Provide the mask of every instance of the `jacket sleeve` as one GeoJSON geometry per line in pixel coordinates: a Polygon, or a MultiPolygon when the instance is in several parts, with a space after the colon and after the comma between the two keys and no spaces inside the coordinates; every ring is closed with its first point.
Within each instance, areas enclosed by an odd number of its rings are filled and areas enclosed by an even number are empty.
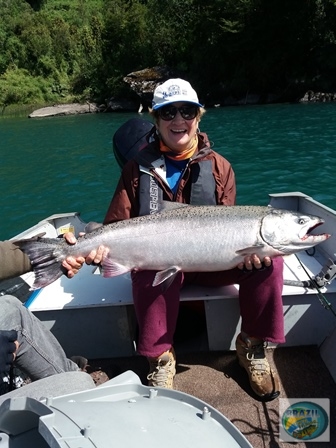
{"type": "Polygon", "coordinates": [[[17,246],[10,241],[0,241],[0,280],[11,278],[21,275],[32,270],[32,267],[29,259],[27,255],[22,252],[17,246]]]}
{"type": "Polygon", "coordinates": [[[215,164],[214,175],[216,184],[217,202],[218,205],[235,205],[236,201],[236,188],[235,175],[232,167],[230,163],[223,157],[217,154],[215,158],[215,164]]]}
{"type": "Polygon", "coordinates": [[[112,222],[128,219],[138,216],[139,212],[138,185],[139,187],[139,166],[134,160],[130,160],[124,167],[114,194],[103,222],[104,224],[108,224],[112,222]]]}

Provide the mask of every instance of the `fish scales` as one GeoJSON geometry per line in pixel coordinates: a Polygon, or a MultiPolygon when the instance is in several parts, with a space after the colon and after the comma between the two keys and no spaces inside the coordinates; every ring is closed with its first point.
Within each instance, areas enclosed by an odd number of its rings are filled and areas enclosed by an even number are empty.
{"type": "MultiPolygon", "coordinates": [[[[172,265],[178,265],[183,271],[204,270],[204,263],[208,271],[216,270],[220,267],[224,270],[237,264],[241,257],[235,254],[235,248],[240,247],[241,249],[257,244],[261,217],[268,209],[257,207],[221,207],[214,208],[210,206],[195,209],[183,208],[165,212],[161,215],[157,214],[136,218],[130,221],[123,221],[105,226],[105,238],[101,239],[101,230],[97,230],[97,237],[88,234],[89,244],[87,251],[96,248],[100,243],[110,247],[114,261],[130,268],[147,269],[164,269],[172,265]],[[237,232],[238,219],[241,231],[237,232]],[[225,260],[230,259],[229,265],[225,260]],[[223,219],[224,216],[231,219],[223,219]]],[[[76,256],[82,255],[80,250],[70,246],[67,253],[76,256]]]]}
{"type": "Polygon", "coordinates": [[[103,276],[110,277],[119,275],[134,269],[139,270],[149,269],[159,271],[156,284],[163,283],[181,270],[186,272],[227,270],[233,268],[247,256],[256,253],[261,258],[268,256],[273,257],[297,252],[315,245],[327,239],[330,235],[309,235],[310,230],[323,223],[321,218],[285,210],[259,206],[193,206],[173,203],[168,210],[156,214],[143,216],[106,225],[80,237],[75,245],[68,245],[64,240],[40,238],[36,241],[24,240],[16,243],[30,257],[36,276],[33,289],[49,284],[62,274],[60,266],[62,260],[68,256],[85,256],[102,244],[110,249],[108,255],[102,262],[103,276]]]}

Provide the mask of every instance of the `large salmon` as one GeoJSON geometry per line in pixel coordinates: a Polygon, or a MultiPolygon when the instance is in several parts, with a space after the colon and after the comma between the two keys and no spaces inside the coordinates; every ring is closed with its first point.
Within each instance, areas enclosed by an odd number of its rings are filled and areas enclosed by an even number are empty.
{"type": "Polygon", "coordinates": [[[35,280],[32,289],[43,287],[51,283],[63,274],[61,263],[68,256],[86,256],[100,245],[108,246],[109,254],[102,262],[102,272],[105,277],[112,277],[134,270],[154,270],[159,271],[152,286],[163,284],[167,286],[178,271],[193,272],[227,270],[237,266],[247,255],[255,253],[262,258],[266,256],[274,257],[294,253],[311,247],[329,238],[330,234],[310,235],[310,231],[324,222],[321,218],[285,210],[260,206],[193,206],[171,203],[169,209],[159,213],[135,218],[103,226],[79,238],[76,244],[72,246],[62,239],[38,238],[34,240],[22,240],[15,243],[29,256],[35,273],[35,280]]]}

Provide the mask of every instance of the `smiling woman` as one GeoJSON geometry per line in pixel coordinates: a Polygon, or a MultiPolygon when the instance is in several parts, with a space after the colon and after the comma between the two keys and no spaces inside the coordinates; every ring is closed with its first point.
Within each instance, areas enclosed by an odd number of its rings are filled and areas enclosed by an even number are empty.
{"type": "Polygon", "coordinates": [[[203,106],[199,103],[197,94],[188,81],[180,79],[170,79],[158,87],[154,92],[153,105],[151,113],[154,118],[156,128],[161,140],[160,146],[162,152],[166,152],[169,158],[170,151],[174,160],[187,160],[195,153],[197,146],[197,134],[198,126],[202,116],[205,112],[203,106]]]}
{"type": "MultiPolygon", "coordinates": [[[[279,396],[279,381],[276,372],[271,369],[264,351],[265,341],[284,342],[284,331],[282,305],[283,263],[281,256],[271,261],[269,254],[250,251],[225,270],[218,271],[207,261],[209,272],[191,272],[179,266],[179,261],[169,262],[170,266],[162,266],[159,256],[167,257],[167,248],[161,247],[163,240],[168,238],[168,247],[176,245],[185,257],[187,250],[182,250],[185,243],[189,249],[203,247],[206,253],[207,245],[194,216],[187,219],[185,237],[179,242],[181,223],[177,221],[170,236],[164,230],[154,252],[158,264],[132,271],[133,299],[139,327],[138,352],[148,358],[149,364],[148,385],[155,387],[173,388],[176,363],[173,341],[177,320],[181,286],[190,283],[211,286],[240,285],[239,294],[242,322],[241,333],[237,339],[236,346],[240,363],[248,373],[251,386],[256,394],[266,400],[271,400],[279,396]],[[165,277],[170,287],[152,286],[158,270],[166,268],[165,277]],[[255,367],[254,357],[258,358],[258,368],[255,367]]],[[[180,79],[170,79],[155,89],[151,113],[156,123],[148,138],[149,143],[124,166],[117,188],[104,221],[105,224],[151,214],[158,210],[158,205],[162,200],[195,205],[213,205],[224,206],[235,205],[236,195],[235,176],[230,163],[218,153],[212,150],[206,134],[199,132],[199,123],[204,111],[195,91],[187,81],[180,79]]],[[[221,254],[221,232],[217,233],[206,226],[206,232],[214,236],[215,249],[221,254]]],[[[143,238],[152,238],[153,232],[144,232],[143,238]]],[[[227,207],[214,207],[223,212],[228,211],[227,207]]]]}

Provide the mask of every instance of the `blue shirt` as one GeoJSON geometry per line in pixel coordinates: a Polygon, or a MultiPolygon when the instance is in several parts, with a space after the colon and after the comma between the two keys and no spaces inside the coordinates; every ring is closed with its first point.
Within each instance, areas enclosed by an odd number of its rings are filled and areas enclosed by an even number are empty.
{"type": "Polygon", "coordinates": [[[173,160],[167,157],[165,157],[166,165],[166,178],[168,183],[171,190],[175,193],[180,179],[184,171],[189,159],[179,161],[173,160]]]}

